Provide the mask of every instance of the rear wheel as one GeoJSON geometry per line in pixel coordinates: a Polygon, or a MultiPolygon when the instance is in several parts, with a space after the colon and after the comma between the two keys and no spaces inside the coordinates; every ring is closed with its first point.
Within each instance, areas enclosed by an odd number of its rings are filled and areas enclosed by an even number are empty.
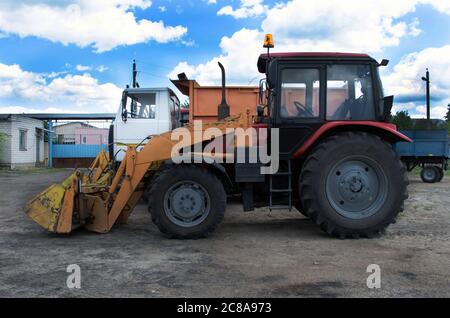
{"type": "Polygon", "coordinates": [[[193,165],[170,165],[162,168],[154,176],[149,188],[148,195],[148,208],[154,222],[162,233],[172,238],[181,238],[185,239],[205,237],[212,233],[223,219],[226,206],[226,194],[221,183],[214,174],[203,168],[193,165]]]}
{"type": "Polygon", "coordinates": [[[365,133],[356,133],[348,132],[328,138],[316,147],[306,160],[300,176],[300,194],[305,213],[323,230],[332,235],[343,238],[348,237],[371,237],[383,231],[389,224],[394,223],[398,214],[403,208],[404,201],[407,197],[407,177],[405,168],[391,146],[377,136],[365,133]]]}
{"type": "Polygon", "coordinates": [[[421,178],[423,182],[428,183],[434,183],[439,181],[440,175],[438,168],[434,166],[424,166],[421,172],[421,178]]]}
{"type": "Polygon", "coordinates": [[[297,211],[307,218],[309,218],[309,217],[306,213],[304,207],[303,208],[302,204],[300,200],[296,202],[295,201],[294,206],[297,210],[297,211]]]}

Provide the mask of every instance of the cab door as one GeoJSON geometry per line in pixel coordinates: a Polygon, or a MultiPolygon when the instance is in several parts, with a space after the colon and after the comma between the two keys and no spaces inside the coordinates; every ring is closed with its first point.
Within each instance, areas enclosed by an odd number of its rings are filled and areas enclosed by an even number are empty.
{"type": "MultiPolygon", "coordinates": [[[[128,93],[126,99],[126,105],[122,106],[126,108],[126,119],[121,111],[119,113],[114,124],[114,134],[115,154],[120,150],[126,150],[128,145],[136,145],[141,143],[146,144],[145,138],[151,135],[161,134],[162,127],[160,127],[161,123],[159,120],[158,105],[161,104],[159,92],[144,92],[140,93],[128,93]]],[[[116,156],[116,160],[121,161],[124,156],[124,151],[122,151],[116,156]]]]}
{"type": "Polygon", "coordinates": [[[306,65],[290,63],[280,63],[278,73],[279,82],[277,87],[274,127],[279,129],[279,138],[280,160],[290,159],[297,150],[323,123],[324,119],[325,73],[325,68],[320,65],[306,65]]]}

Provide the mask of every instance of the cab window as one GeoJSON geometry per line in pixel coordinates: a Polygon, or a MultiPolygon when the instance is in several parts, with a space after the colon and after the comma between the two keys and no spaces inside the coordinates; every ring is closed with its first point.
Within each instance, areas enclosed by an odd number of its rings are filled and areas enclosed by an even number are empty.
{"type": "Polygon", "coordinates": [[[318,69],[312,69],[302,68],[300,69],[283,69],[281,77],[281,93],[280,116],[282,118],[292,119],[299,118],[317,118],[320,113],[319,109],[320,93],[320,73],[318,69]]]}
{"type": "Polygon", "coordinates": [[[374,120],[375,114],[373,99],[373,93],[372,78],[369,65],[365,66],[345,65],[332,65],[327,67],[327,120],[374,120]]]}
{"type": "Polygon", "coordinates": [[[156,93],[147,93],[145,94],[129,94],[127,97],[125,106],[127,110],[127,118],[148,119],[156,119],[156,93]]]}

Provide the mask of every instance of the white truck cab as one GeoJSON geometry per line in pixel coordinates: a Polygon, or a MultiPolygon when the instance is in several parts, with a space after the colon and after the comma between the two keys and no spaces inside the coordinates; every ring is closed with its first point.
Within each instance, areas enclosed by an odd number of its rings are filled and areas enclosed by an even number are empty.
{"type": "Polygon", "coordinates": [[[148,136],[161,134],[179,127],[182,125],[181,121],[180,102],[174,92],[169,88],[127,88],[123,93],[121,103],[115,119],[110,128],[109,139],[109,150],[111,158],[115,158],[116,161],[121,161],[124,157],[128,145],[145,145],[148,136]]]}

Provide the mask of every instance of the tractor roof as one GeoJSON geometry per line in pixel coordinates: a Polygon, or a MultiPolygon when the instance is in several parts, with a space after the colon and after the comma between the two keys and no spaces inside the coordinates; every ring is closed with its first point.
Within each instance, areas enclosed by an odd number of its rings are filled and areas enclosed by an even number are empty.
{"type": "MultiPolygon", "coordinates": [[[[375,61],[370,56],[366,54],[356,53],[350,53],[328,52],[285,52],[283,53],[270,53],[270,58],[284,59],[305,60],[329,60],[333,61],[346,60],[366,60],[375,61]]],[[[259,72],[264,73],[266,72],[266,62],[269,54],[261,54],[258,60],[258,68],[259,72]]]]}

